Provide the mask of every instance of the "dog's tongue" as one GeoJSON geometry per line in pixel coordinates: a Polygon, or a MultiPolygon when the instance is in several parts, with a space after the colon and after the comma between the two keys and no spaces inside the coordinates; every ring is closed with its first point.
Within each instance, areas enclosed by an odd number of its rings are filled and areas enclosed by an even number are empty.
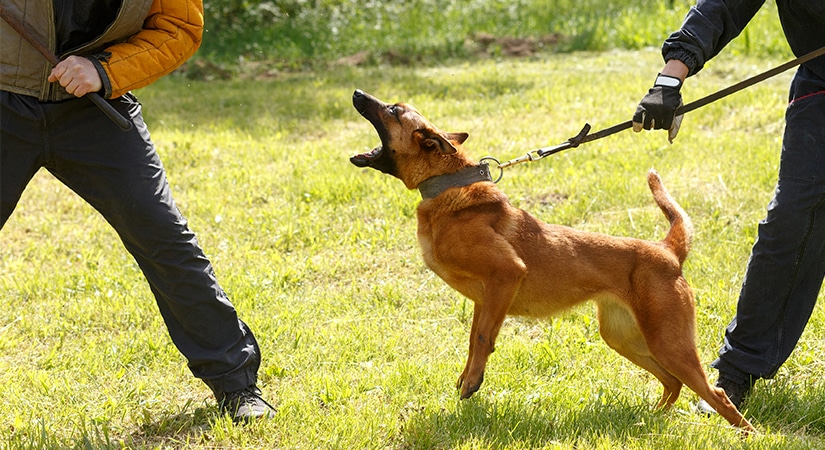
{"type": "Polygon", "coordinates": [[[375,148],[369,152],[364,153],[355,155],[350,158],[351,163],[359,167],[365,167],[369,166],[370,162],[374,159],[381,153],[382,147],[380,146],[375,148]]]}

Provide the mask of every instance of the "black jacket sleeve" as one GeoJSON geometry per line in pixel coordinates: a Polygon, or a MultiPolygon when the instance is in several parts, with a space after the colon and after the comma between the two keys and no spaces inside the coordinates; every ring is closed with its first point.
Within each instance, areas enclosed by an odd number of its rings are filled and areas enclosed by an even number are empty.
{"type": "Polygon", "coordinates": [[[702,69],[707,61],[715,56],[732,40],[739,35],[744,28],[762,6],[766,0],[698,0],[697,4],[690,9],[680,29],[672,34],[664,43],[662,53],[665,61],[676,59],[685,63],[690,70],[689,75],[693,75],[702,69]]]}

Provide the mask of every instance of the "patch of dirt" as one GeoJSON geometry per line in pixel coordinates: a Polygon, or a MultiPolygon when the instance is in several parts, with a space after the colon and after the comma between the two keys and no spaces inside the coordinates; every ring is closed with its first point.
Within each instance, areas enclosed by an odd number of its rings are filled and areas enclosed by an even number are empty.
{"type": "MultiPolygon", "coordinates": [[[[529,57],[551,49],[562,41],[562,36],[556,33],[535,37],[520,38],[508,36],[500,37],[486,32],[476,32],[466,38],[464,42],[463,57],[489,58],[494,57],[522,58],[529,57]]],[[[229,67],[201,58],[189,60],[175,72],[193,80],[229,80],[235,78],[262,80],[275,79],[283,76],[291,69],[280,66],[272,61],[253,61],[240,57],[236,65],[229,67]]],[[[382,52],[362,51],[341,57],[329,64],[333,67],[353,67],[386,64],[394,66],[404,66],[424,64],[433,56],[418,54],[411,54],[391,49],[382,52]]]]}
{"type": "Polygon", "coordinates": [[[364,64],[368,62],[371,57],[370,53],[366,51],[362,51],[355,54],[347,56],[340,58],[332,63],[336,66],[359,66],[364,64]]]}
{"type": "Polygon", "coordinates": [[[182,73],[189,79],[198,80],[204,80],[208,81],[215,80],[230,80],[233,76],[231,71],[213,62],[202,59],[194,59],[188,61],[177,70],[177,72],[182,73]]]}
{"type": "MultiPolygon", "coordinates": [[[[464,47],[468,54],[480,57],[502,56],[507,57],[529,57],[546,50],[558,44],[561,40],[561,35],[556,33],[538,37],[519,38],[506,36],[500,37],[487,33],[480,32],[474,33],[465,40],[464,47]]],[[[405,54],[396,50],[388,50],[376,55],[367,51],[363,51],[350,55],[342,57],[332,63],[336,66],[359,66],[379,62],[394,65],[407,65],[422,62],[422,56],[405,54]]]]}
{"type": "Polygon", "coordinates": [[[493,55],[498,54],[509,57],[528,57],[545,50],[559,43],[561,39],[561,35],[554,33],[539,37],[515,38],[517,37],[498,37],[488,33],[478,32],[472,35],[465,44],[465,46],[476,47],[475,53],[483,55],[493,55]]]}

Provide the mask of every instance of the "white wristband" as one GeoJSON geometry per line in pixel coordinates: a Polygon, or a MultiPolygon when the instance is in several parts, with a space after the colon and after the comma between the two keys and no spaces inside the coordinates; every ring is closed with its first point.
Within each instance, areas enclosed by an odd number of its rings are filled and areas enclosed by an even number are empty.
{"type": "Polygon", "coordinates": [[[654,86],[661,86],[675,88],[677,89],[681,87],[682,81],[678,78],[666,75],[659,74],[656,79],[654,86]]]}

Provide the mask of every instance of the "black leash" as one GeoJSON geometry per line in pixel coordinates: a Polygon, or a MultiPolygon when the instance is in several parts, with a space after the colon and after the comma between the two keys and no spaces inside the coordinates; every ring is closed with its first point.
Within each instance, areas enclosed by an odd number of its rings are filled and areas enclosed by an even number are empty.
{"type": "MultiPolygon", "coordinates": [[[[825,54],[825,45],[823,47],[764,72],[730,86],[699,99],[684,105],[676,110],[675,115],[678,116],[697,109],[758,83],[825,54]]],[[[614,134],[632,127],[632,120],[629,120],[590,134],[591,125],[586,124],[578,134],[565,142],[555,146],[539,148],[521,157],[499,164],[498,168],[503,169],[512,165],[528,161],[534,161],[570,148],[574,148],[584,143],[591,142],[614,134]]],[[[481,159],[498,162],[494,157],[486,157],[481,159]]]]}

